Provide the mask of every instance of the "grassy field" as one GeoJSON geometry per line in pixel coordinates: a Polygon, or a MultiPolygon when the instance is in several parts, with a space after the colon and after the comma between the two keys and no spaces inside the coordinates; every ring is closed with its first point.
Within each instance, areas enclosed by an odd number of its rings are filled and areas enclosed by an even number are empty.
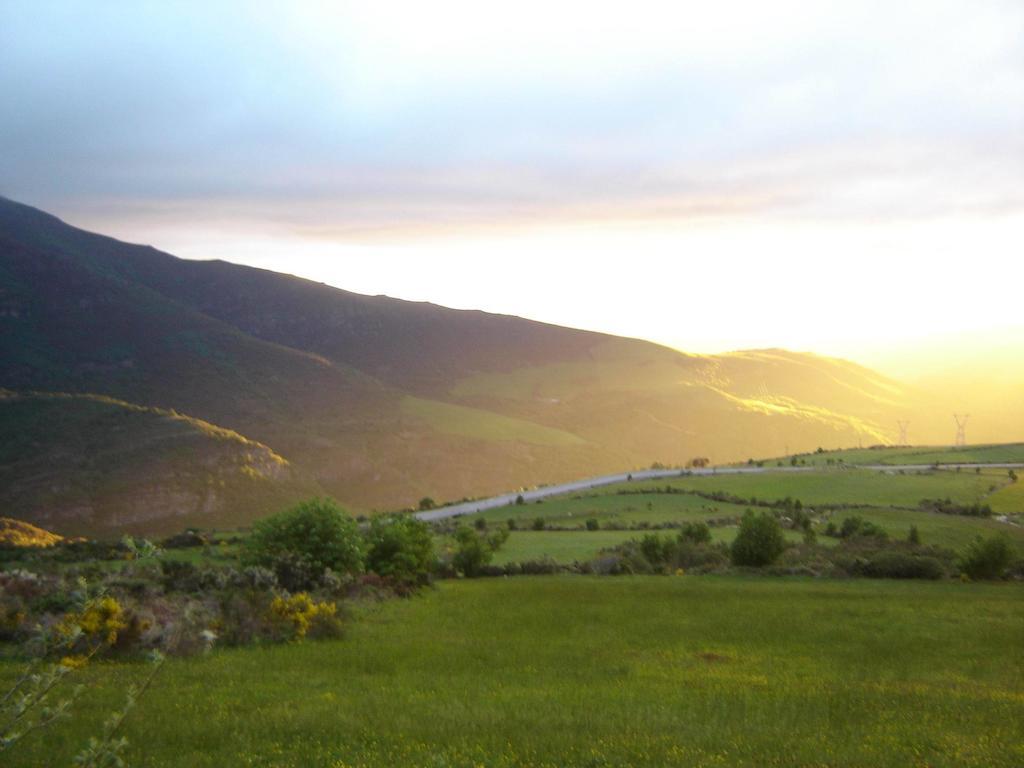
{"type": "MultiPolygon", "coordinates": [[[[610,491],[604,489],[548,498],[539,504],[512,505],[485,511],[471,517],[483,517],[490,522],[502,523],[512,519],[519,525],[526,525],[541,516],[546,522],[563,526],[583,525],[587,519],[594,518],[601,522],[627,523],[644,521],[650,523],[679,522],[702,520],[712,517],[726,517],[741,516],[745,510],[744,506],[708,500],[695,495],[685,494],[668,495],[664,494],[619,495],[616,488],[610,491]]],[[[636,490],[626,486],[624,490],[636,490]]]]}
{"type": "MultiPolygon", "coordinates": [[[[1006,486],[994,493],[986,500],[997,514],[1024,514],[1024,481],[1020,481],[1006,486]]],[[[1021,476],[1024,476],[1024,472],[1020,472],[1021,476]]]]}
{"type": "Polygon", "coordinates": [[[788,496],[808,504],[854,504],[916,507],[923,498],[949,498],[956,502],[971,503],[983,501],[994,485],[997,490],[1009,482],[1006,471],[1000,470],[985,470],[980,474],[970,471],[957,472],[944,470],[932,472],[899,474],[887,471],[835,469],[803,472],[736,475],[715,475],[682,477],[669,480],[632,483],[609,487],[609,493],[625,486],[634,489],[663,487],[668,484],[678,488],[706,492],[723,491],[746,498],[755,497],[768,500],[782,499],[788,496]]]}
{"type": "MultiPolygon", "coordinates": [[[[845,464],[914,464],[951,463],[1024,463],[1024,442],[988,445],[972,445],[960,447],[946,446],[917,446],[889,447],[878,449],[849,449],[800,455],[800,459],[809,465],[823,466],[832,461],[842,460],[845,464]]],[[[780,461],[788,463],[790,457],[777,457],[763,461],[766,466],[780,461]]]]}
{"type": "MultiPolygon", "coordinates": [[[[1024,602],[1020,586],[690,577],[604,578],[563,576],[447,582],[419,597],[364,610],[343,641],[216,651],[209,657],[170,660],[126,724],[129,764],[136,766],[382,766],[840,766],[874,768],[913,766],[1018,766],[1024,763],[1024,602]]],[[[73,720],[28,738],[5,764],[12,766],[65,765],[122,697],[119,688],[145,671],[138,664],[103,664],[83,674],[90,684],[88,703],[73,720]]]]}
{"type": "MultiPolygon", "coordinates": [[[[916,526],[924,543],[960,551],[978,535],[987,536],[999,531],[1007,534],[1018,551],[1024,554],[1024,527],[989,519],[924,512],[916,509],[923,498],[948,498],[961,503],[991,502],[996,513],[1024,513],[1024,483],[1011,484],[1005,470],[961,471],[944,470],[902,474],[886,471],[824,468],[805,472],[740,475],[693,476],[654,481],[636,481],[584,492],[549,498],[540,503],[506,506],[467,517],[469,521],[482,516],[491,526],[515,519],[518,528],[495,557],[495,564],[549,558],[565,564],[590,559],[602,550],[643,535],[643,531],[539,531],[529,530],[531,523],[540,516],[550,526],[581,529],[588,519],[596,519],[600,525],[615,524],[626,525],[675,523],[741,517],[748,505],[714,501],[692,493],[662,493],[666,487],[699,493],[724,492],[741,497],[772,501],[788,497],[801,500],[805,506],[851,505],[830,514],[837,525],[846,517],[857,515],[884,528],[893,539],[905,539],[911,526],[916,526]]],[[[737,533],[736,526],[712,527],[713,539],[730,543],[737,533]]],[[[800,537],[795,531],[786,531],[787,540],[798,541],[800,537]]],[[[835,544],[838,540],[821,536],[821,544],[835,544]]],[[[824,533],[824,522],[816,525],[817,533],[824,533]]]]}
{"type": "MultiPolygon", "coordinates": [[[[638,539],[649,532],[643,531],[514,531],[508,540],[496,554],[493,562],[498,565],[550,558],[559,563],[583,562],[594,558],[600,551],[617,545],[631,539],[638,539]]],[[[738,527],[721,527],[712,529],[712,540],[729,543],[735,538],[738,527]]],[[[784,531],[787,540],[796,542],[801,540],[801,536],[793,531],[784,531]]],[[[652,531],[663,536],[676,536],[676,531],[652,531]]]]}
{"type": "MultiPolygon", "coordinates": [[[[1005,533],[1020,553],[1024,556],[1024,527],[1017,525],[1009,525],[992,519],[941,514],[930,512],[895,509],[866,508],[846,510],[833,513],[832,518],[838,524],[846,517],[856,515],[883,528],[894,539],[905,539],[911,525],[917,527],[922,543],[959,551],[969,542],[978,536],[986,537],[996,533],[1005,533]]],[[[838,540],[822,537],[819,541],[824,544],[834,543],[838,540]]]]}

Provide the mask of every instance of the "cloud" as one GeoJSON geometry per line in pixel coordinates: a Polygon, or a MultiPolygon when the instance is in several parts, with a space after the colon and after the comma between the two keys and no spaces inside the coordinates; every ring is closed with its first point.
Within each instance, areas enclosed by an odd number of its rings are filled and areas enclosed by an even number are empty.
{"type": "Polygon", "coordinates": [[[397,236],[431,229],[523,224],[524,220],[618,215],[627,218],[741,214],[752,208],[857,215],[880,208],[911,216],[963,207],[1019,206],[1024,126],[1024,7],[1008,2],[929,2],[905,3],[728,2],[663,4],[525,3],[505,6],[465,2],[407,3],[108,4],[11,2],[0,8],[0,88],[6,107],[0,114],[0,177],[7,195],[74,210],[90,205],[191,208],[196,216],[264,216],[276,206],[300,228],[313,228],[305,212],[322,211],[319,229],[341,235],[392,228],[397,236]]]}

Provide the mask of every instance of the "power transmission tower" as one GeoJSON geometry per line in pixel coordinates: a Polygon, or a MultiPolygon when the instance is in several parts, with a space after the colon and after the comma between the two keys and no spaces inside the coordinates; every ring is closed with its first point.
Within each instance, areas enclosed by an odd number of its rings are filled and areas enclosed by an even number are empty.
{"type": "Polygon", "coordinates": [[[956,446],[966,446],[966,436],[965,432],[967,422],[969,418],[970,414],[966,414],[962,415],[954,414],[954,418],[957,428],[955,443],[956,446]]]}
{"type": "Polygon", "coordinates": [[[897,420],[897,424],[899,428],[899,445],[903,446],[908,444],[908,434],[909,420],[897,420]]]}

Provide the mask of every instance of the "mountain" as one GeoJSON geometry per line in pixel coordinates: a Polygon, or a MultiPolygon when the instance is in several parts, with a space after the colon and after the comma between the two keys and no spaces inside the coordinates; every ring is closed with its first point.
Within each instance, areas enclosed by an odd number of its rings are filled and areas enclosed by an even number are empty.
{"type": "MultiPolygon", "coordinates": [[[[95,394],[146,408],[172,410],[264,445],[318,486],[358,511],[402,507],[426,495],[445,500],[652,463],[682,463],[698,455],[726,461],[798,450],[886,441],[919,395],[867,369],[839,360],[775,349],[706,356],[689,355],[643,341],[560,327],[519,318],[356,294],[295,277],[218,261],[191,261],[77,229],[41,211],[0,198],[0,386],[16,392],[95,394]]],[[[56,518],[73,513],[54,508],[46,526],[66,533],[56,518]]],[[[239,515],[210,512],[208,524],[239,515]]],[[[135,438],[117,437],[128,449],[135,438]]]]}

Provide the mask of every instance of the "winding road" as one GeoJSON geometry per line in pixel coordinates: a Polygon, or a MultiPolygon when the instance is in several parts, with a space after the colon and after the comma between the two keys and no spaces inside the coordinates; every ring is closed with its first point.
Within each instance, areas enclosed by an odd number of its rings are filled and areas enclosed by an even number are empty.
{"type": "MultiPolygon", "coordinates": [[[[520,491],[515,491],[491,497],[453,504],[426,511],[416,513],[415,517],[424,521],[434,521],[483,511],[515,504],[517,497],[521,495],[526,503],[562,494],[626,482],[631,478],[635,481],[691,476],[808,472],[824,469],[820,466],[772,467],[718,467],[685,469],[641,470],[601,476],[520,491]]],[[[990,469],[1024,469],[1024,463],[963,463],[959,464],[916,464],[894,465],[873,464],[869,465],[849,465],[829,469],[839,472],[859,469],[894,472],[967,469],[985,468],[990,469]]]]}

